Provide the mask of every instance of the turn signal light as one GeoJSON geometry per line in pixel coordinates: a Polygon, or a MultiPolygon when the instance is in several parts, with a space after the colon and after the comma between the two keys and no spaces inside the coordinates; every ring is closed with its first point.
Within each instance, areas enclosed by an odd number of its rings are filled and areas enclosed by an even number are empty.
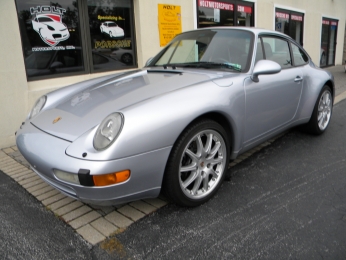
{"type": "Polygon", "coordinates": [[[126,170],[122,171],[109,174],[101,175],[93,175],[93,179],[95,187],[96,186],[106,186],[115,184],[123,182],[129,179],[130,175],[130,170],[126,170]]]}

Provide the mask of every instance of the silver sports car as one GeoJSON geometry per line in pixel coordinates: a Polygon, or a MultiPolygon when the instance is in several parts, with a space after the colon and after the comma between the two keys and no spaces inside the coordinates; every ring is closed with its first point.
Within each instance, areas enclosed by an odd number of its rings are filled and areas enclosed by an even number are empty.
{"type": "Polygon", "coordinates": [[[333,75],[316,67],[304,49],[287,35],[271,31],[251,28],[210,28],[190,31],[179,35],[157,55],[149,61],[143,69],[94,79],[63,88],[43,96],[37,101],[29,115],[16,134],[16,142],[20,151],[40,177],[63,193],[87,203],[103,205],[116,204],[158,196],[161,190],[174,202],[183,206],[197,206],[207,201],[217,192],[226,174],[230,160],[234,160],[237,156],[270,138],[294,126],[301,125],[311,134],[321,134],[326,131],[332,114],[334,91],[333,75]]]}

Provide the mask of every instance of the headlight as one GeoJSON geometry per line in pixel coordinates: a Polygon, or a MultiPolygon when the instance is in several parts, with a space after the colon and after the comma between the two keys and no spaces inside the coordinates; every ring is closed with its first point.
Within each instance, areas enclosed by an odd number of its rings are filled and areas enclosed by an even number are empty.
{"type": "Polygon", "coordinates": [[[46,96],[43,96],[39,98],[36,102],[30,113],[29,118],[30,119],[34,117],[41,111],[44,106],[46,102],[46,96]]]}
{"type": "Polygon", "coordinates": [[[94,137],[93,142],[94,148],[97,150],[103,150],[107,148],[114,142],[121,131],[121,130],[123,126],[123,115],[119,113],[113,113],[108,116],[102,121],[97,130],[94,137]]]}

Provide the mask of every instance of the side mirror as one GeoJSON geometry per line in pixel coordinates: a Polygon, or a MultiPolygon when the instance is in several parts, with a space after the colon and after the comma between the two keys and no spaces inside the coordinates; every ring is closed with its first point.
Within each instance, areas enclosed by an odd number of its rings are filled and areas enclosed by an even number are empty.
{"type": "Polygon", "coordinates": [[[145,67],[149,66],[149,65],[153,59],[153,57],[149,58],[145,64],[145,67]]]}
{"type": "Polygon", "coordinates": [[[281,66],[276,62],[269,60],[259,60],[255,65],[251,79],[255,82],[259,82],[259,80],[258,76],[261,75],[275,74],[280,72],[281,70],[281,66]]]}

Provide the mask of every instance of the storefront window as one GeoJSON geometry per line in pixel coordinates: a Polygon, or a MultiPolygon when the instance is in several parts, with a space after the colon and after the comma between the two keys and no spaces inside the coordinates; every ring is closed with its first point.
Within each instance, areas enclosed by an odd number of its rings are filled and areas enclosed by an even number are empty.
{"type": "Polygon", "coordinates": [[[134,45],[132,19],[132,8],[131,1],[119,0],[107,0],[107,6],[103,6],[101,0],[88,1],[88,10],[83,0],[62,0],[55,2],[44,0],[16,0],[16,4],[18,15],[23,51],[24,61],[28,80],[33,80],[101,71],[124,69],[135,66],[134,45]],[[91,37],[91,45],[81,39],[87,39],[91,37]],[[85,26],[89,22],[91,26],[85,26]],[[85,17],[84,21],[81,17],[85,17]]]}
{"type": "Polygon", "coordinates": [[[117,69],[125,69],[126,67],[134,65],[134,58],[133,31],[131,5],[131,1],[111,1],[87,0],[89,21],[91,41],[91,47],[93,54],[93,70],[100,70],[112,68],[117,69]],[[97,62],[102,59],[99,56],[103,57],[103,62],[97,62]],[[109,60],[105,63],[105,59],[109,60]]]}
{"type": "Polygon", "coordinates": [[[21,34],[25,66],[28,78],[57,74],[82,71],[84,70],[84,64],[80,41],[79,11],[75,2],[71,0],[53,3],[42,0],[25,1],[21,0],[16,1],[17,6],[20,30],[21,34]]]}
{"type": "Polygon", "coordinates": [[[321,47],[320,58],[320,67],[330,66],[335,64],[335,53],[336,47],[337,31],[338,21],[336,20],[331,19],[323,18],[322,23],[321,47]]]}
{"type": "Polygon", "coordinates": [[[241,26],[245,26],[249,27],[253,25],[251,25],[252,19],[252,7],[249,6],[239,5],[237,7],[237,15],[238,25],[241,26]]]}
{"type": "Polygon", "coordinates": [[[280,9],[276,9],[275,16],[275,30],[283,33],[288,35],[298,42],[299,44],[303,45],[303,25],[304,15],[301,13],[280,9]]]}
{"type": "Polygon", "coordinates": [[[205,0],[197,0],[198,23],[198,27],[201,28],[213,26],[254,26],[253,3],[244,1],[228,0],[221,1],[205,0]]]}

